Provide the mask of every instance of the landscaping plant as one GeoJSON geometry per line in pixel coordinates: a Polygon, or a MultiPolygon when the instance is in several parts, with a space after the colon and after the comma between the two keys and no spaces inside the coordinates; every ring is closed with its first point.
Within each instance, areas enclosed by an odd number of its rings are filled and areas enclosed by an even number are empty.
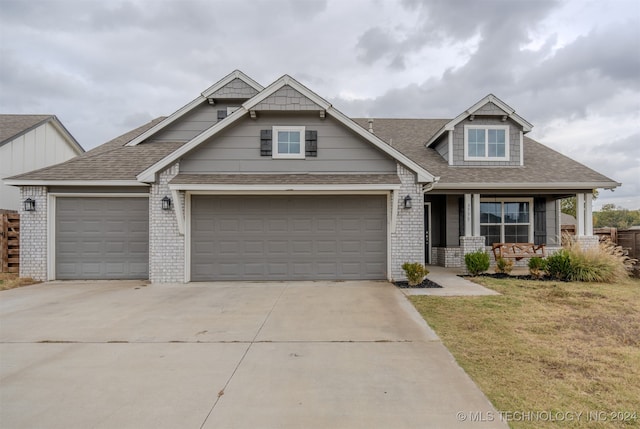
{"type": "Polygon", "coordinates": [[[427,268],[422,264],[418,262],[408,263],[410,262],[405,262],[402,267],[408,280],[409,286],[413,287],[421,284],[429,272],[427,268]]]}
{"type": "Polygon", "coordinates": [[[513,269],[514,265],[514,261],[510,259],[499,257],[496,261],[496,265],[495,269],[496,273],[503,274],[510,274],[513,269]]]}
{"type": "Polygon", "coordinates": [[[557,280],[568,281],[571,276],[571,259],[569,250],[565,249],[562,249],[557,252],[547,257],[545,269],[546,274],[550,277],[557,280]]]}
{"type": "Polygon", "coordinates": [[[532,277],[539,279],[543,277],[546,267],[546,263],[547,263],[546,259],[539,257],[533,257],[529,259],[528,264],[529,271],[532,277]]]}
{"type": "Polygon", "coordinates": [[[465,263],[467,270],[472,276],[476,276],[481,273],[488,270],[490,265],[490,259],[488,254],[484,250],[480,249],[476,251],[465,255],[465,263]]]}

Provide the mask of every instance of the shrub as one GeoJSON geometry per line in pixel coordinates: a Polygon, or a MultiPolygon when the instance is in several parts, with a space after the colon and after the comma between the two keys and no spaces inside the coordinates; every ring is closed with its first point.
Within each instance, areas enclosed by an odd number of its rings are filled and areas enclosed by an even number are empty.
{"type": "Polygon", "coordinates": [[[429,272],[423,264],[417,262],[411,263],[407,262],[402,265],[402,269],[403,269],[408,280],[409,286],[413,287],[420,284],[428,274],[429,272]]]}
{"type": "Polygon", "coordinates": [[[571,276],[571,259],[569,250],[565,249],[561,249],[561,250],[548,257],[547,256],[545,271],[552,278],[559,280],[568,281],[571,276]]]}
{"type": "Polygon", "coordinates": [[[573,281],[592,282],[600,282],[609,283],[621,281],[627,278],[630,272],[630,268],[635,260],[630,259],[622,248],[610,242],[605,241],[595,248],[583,249],[578,244],[572,244],[569,251],[571,260],[571,271],[569,279],[573,281]]]}
{"type": "Polygon", "coordinates": [[[596,282],[611,283],[621,281],[627,278],[633,265],[638,260],[630,259],[622,248],[606,241],[594,248],[584,249],[576,242],[570,242],[567,249],[563,249],[555,254],[547,258],[546,272],[552,277],[559,280],[589,282],[596,282]]]}
{"type": "Polygon", "coordinates": [[[471,275],[475,276],[483,272],[488,270],[490,265],[490,259],[488,254],[483,250],[481,249],[474,252],[465,255],[465,264],[468,271],[471,275]]]}
{"type": "Polygon", "coordinates": [[[528,264],[529,271],[532,277],[539,279],[543,276],[546,267],[547,260],[540,257],[533,257],[529,259],[528,264]]]}
{"type": "Polygon", "coordinates": [[[496,260],[496,267],[495,269],[496,273],[505,274],[509,274],[513,270],[514,262],[513,260],[500,257],[496,260]]]}

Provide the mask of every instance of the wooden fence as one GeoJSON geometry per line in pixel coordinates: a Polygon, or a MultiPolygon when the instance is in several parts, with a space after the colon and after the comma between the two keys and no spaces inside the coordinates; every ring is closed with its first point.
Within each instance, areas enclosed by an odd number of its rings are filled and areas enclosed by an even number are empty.
{"type": "Polygon", "coordinates": [[[19,262],[20,258],[19,254],[20,232],[20,217],[18,213],[5,212],[0,214],[0,272],[7,273],[19,273],[19,262]]]}
{"type": "MultiPolygon", "coordinates": [[[[638,229],[619,230],[615,228],[605,227],[607,228],[594,228],[594,235],[600,236],[600,240],[609,239],[614,243],[628,250],[630,258],[640,259],[640,230],[638,229]]],[[[575,235],[575,225],[562,225],[562,230],[563,234],[575,235]]]]}
{"type": "Polygon", "coordinates": [[[629,250],[629,257],[636,259],[640,259],[640,230],[636,229],[632,229],[628,230],[618,230],[618,239],[617,244],[624,248],[629,250]]]}

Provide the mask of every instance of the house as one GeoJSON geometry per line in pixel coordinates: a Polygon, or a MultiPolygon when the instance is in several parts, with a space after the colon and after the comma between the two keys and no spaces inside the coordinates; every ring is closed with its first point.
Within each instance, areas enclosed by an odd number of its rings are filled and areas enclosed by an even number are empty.
{"type": "Polygon", "coordinates": [[[363,279],[402,279],[402,262],[417,261],[460,267],[464,254],[495,242],[536,242],[558,247],[560,230],[560,198],[576,194],[578,201],[578,237],[587,244],[595,241],[590,220],[593,188],[615,188],[620,184],[524,136],[533,126],[498,98],[490,94],[453,119],[350,119],[314,92],[287,75],[264,87],[240,71],[234,71],[168,117],[159,118],[65,163],[5,179],[5,183],[20,187],[21,198],[35,200],[35,207],[23,212],[21,273],[40,279],[148,278],[153,282],[176,282],[230,280],[363,279]]]}
{"type": "MultiPolygon", "coordinates": [[[[84,150],[55,115],[36,115],[0,114],[0,178],[16,175],[62,162],[84,153],[84,150]]],[[[20,193],[18,188],[0,183],[0,209],[17,211],[20,204],[20,193]]]]}

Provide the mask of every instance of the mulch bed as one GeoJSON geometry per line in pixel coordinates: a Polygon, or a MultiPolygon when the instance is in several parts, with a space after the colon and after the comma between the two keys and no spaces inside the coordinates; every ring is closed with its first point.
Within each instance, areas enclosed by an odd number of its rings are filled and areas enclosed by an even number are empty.
{"type": "Polygon", "coordinates": [[[394,282],[395,285],[400,288],[442,288],[442,286],[432,281],[427,278],[425,278],[421,284],[414,286],[409,286],[408,282],[406,281],[402,281],[394,282]]]}
{"type": "Polygon", "coordinates": [[[482,277],[488,277],[498,279],[513,279],[522,280],[545,281],[567,281],[565,280],[560,280],[552,278],[545,276],[541,278],[537,278],[530,275],[513,275],[501,273],[484,273],[474,276],[467,274],[459,274],[458,276],[463,278],[482,277]]]}

